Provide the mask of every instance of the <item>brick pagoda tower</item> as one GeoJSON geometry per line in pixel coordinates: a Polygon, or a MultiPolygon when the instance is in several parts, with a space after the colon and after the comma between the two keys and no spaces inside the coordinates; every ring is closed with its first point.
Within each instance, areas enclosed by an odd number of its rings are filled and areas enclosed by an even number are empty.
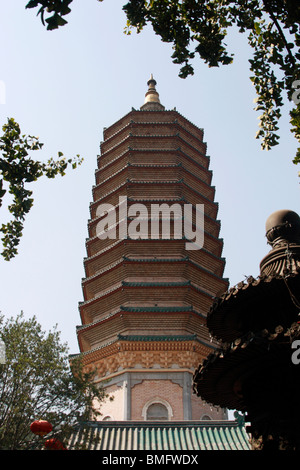
{"type": "Polygon", "coordinates": [[[223,243],[219,236],[220,224],[217,219],[218,205],[214,201],[215,191],[211,183],[211,173],[202,131],[175,110],[164,110],[155,87],[156,83],[151,75],[144,103],[139,110],[133,110],[104,131],[104,140],[101,144],[101,154],[98,159],[88,226],[89,237],[86,242],[87,256],[84,261],[86,276],[82,282],[84,300],[79,306],[82,325],[77,328],[78,341],[86,370],[96,370],[95,380],[115,399],[101,404],[102,419],[115,421],[132,420],[194,420],[207,419],[220,420],[228,418],[225,410],[211,408],[192,393],[192,378],[196,367],[216,346],[210,339],[206,325],[206,316],[214,297],[227,290],[228,282],[223,278],[224,264],[222,253],[223,243]],[[192,207],[194,229],[198,222],[196,208],[204,207],[204,244],[188,250],[188,238],[185,231],[179,238],[174,222],[182,222],[186,206],[192,207]],[[169,219],[170,234],[165,228],[163,211],[156,220],[152,212],[153,206],[172,209],[169,219]],[[159,232],[153,235],[152,225],[159,221],[159,232]]]}

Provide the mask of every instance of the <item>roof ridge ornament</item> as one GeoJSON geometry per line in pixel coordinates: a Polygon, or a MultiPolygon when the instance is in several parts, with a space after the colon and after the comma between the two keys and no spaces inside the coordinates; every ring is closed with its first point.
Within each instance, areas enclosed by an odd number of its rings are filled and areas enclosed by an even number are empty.
{"type": "Polygon", "coordinates": [[[160,101],[159,94],[156,89],[156,85],[157,83],[155,79],[153,78],[153,74],[151,74],[149,79],[147,83],[148,87],[148,89],[145,95],[145,99],[144,103],[141,107],[140,109],[143,110],[163,110],[165,109],[163,105],[161,105],[160,101]]]}

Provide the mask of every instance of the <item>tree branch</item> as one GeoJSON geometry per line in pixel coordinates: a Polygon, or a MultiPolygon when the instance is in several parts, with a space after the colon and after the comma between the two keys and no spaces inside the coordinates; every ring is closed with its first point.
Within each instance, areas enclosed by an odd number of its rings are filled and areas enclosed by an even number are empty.
{"type": "Polygon", "coordinates": [[[268,0],[263,0],[263,3],[265,7],[266,12],[270,15],[270,17],[275,25],[282,40],[284,44],[291,62],[294,66],[296,66],[296,62],[294,57],[292,53],[284,33],[273,11],[272,10],[268,0]]]}

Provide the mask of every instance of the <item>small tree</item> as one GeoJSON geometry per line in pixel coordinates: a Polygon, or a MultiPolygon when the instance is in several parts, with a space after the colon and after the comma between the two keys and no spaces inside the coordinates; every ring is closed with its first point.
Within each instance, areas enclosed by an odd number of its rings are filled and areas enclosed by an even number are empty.
{"type": "Polygon", "coordinates": [[[43,444],[43,439],[33,434],[30,429],[30,424],[37,419],[43,419],[48,421],[54,426],[50,436],[59,439],[68,448],[68,440],[74,429],[74,425],[96,418],[100,413],[93,406],[94,401],[101,402],[105,396],[103,389],[98,387],[93,383],[91,374],[84,373],[80,358],[72,360],[71,367],[69,361],[66,345],[60,343],[60,333],[54,328],[46,334],[34,317],[26,321],[22,312],[16,319],[11,318],[4,322],[4,317],[0,316],[0,342],[5,343],[5,360],[0,360],[0,449],[14,450],[39,449],[43,444]]]}

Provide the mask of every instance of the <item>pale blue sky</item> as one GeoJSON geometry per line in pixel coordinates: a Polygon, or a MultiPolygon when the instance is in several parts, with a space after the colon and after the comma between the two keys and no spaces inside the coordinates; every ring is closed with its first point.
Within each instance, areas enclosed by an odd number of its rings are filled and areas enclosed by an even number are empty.
{"type": "MultiPolygon", "coordinates": [[[[280,123],[281,144],[269,153],[261,151],[259,141],[255,140],[258,113],[253,111],[255,92],[249,79],[248,60],[249,50],[246,39],[236,33],[229,36],[227,42],[236,58],[233,65],[217,69],[209,69],[198,61],[195,62],[195,75],[185,80],[178,78],[179,67],[170,62],[171,46],[161,42],[148,27],[139,35],[126,36],[123,32],[126,21],[122,8],[124,0],[105,0],[102,4],[96,0],[74,1],[67,25],[58,31],[48,32],[42,25],[34,10],[25,10],[26,0],[0,1],[0,40],[1,56],[0,79],[6,86],[6,103],[0,105],[0,122],[2,127],[8,117],[14,117],[20,124],[23,133],[35,135],[45,144],[43,151],[32,153],[34,158],[45,160],[61,151],[68,157],[78,153],[86,159],[80,168],[54,180],[43,179],[33,185],[35,204],[27,218],[18,256],[10,262],[0,261],[0,309],[5,316],[14,316],[22,309],[27,317],[35,315],[46,331],[57,323],[63,341],[69,342],[70,353],[77,353],[76,325],[80,324],[78,302],[82,300],[81,280],[84,276],[83,262],[91,196],[99,144],[103,137],[103,130],[130,111],[132,107],[138,108],[143,104],[149,76],[153,72],[162,104],[168,109],[175,108],[185,117],[204,130],[219,210],[226,263],[225,274],[232,286],[249,275],[258,276],[259,262],[269,250],[265,237],[265,221],[274,210],[289,208],[299,213],[299,168],[292,164],[297,145],[289,129],[288,107],[280,123]]],[[[0,222],[7,220],[7,215],[3,209],[0,213],[0,222]]]]}

